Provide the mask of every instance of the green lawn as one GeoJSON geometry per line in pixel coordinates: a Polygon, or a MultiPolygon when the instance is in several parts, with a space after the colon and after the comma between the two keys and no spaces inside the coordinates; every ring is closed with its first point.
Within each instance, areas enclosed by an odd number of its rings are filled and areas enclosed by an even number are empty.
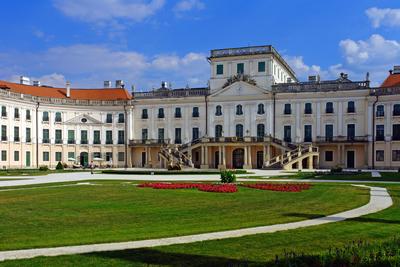
{"type": "Polygon", "coordinates": [[[90,185],[56,188],[39,187],[35,189],[0,192],[0,229],[5,229],[0,232],[0,250],[68,245],[133,240],[182,235],[280,223],[305,219],[302,214],[315,214],[315,216],[322,216],[364,205],[369,199],[368,190],[347,185],[315,185],[309,190],[298,193],[273,192],[239,187],[239,192],[231,194],[210,193],[193,190],[157,190],[149,188],[138,188],[127,182],[98,182],[98,186],[90,185]]]}
{"type": "MultiPolygon", "coordinates": [[[[314,255],[326,252],[329,248],[336,247],[340,248],[352,241],[361,239],[373,242],[388,240],[399,234],[400,224],[400,185],[387,185],[394,200],[394,206],[381,212],[348,221],[270,234],[263,234],[238,238],[201,242],[190,244],[161,247],[146,249],[141,249],[111,252],[94,253],[79,255],[52,257],[39,257],[34,259],[4,262],[1,266],[147,266],[151,265],[194,266],[274,266],[275,255],[281,255],[286,251],[294,251],[298,254],[305,252],[314,255]]],[[[298,216],[304,219],[313,217],[319,214],[312,209],[307,212],[298,211],[298,216]]]]}
{"type": "Polygon", "coordinates": [[[9,169],[7,170],[0,170],[0,177],[3,176],[36,176],[47,175],[51,173],[62,173],[79,172],[90,171],[88,170],[74,170],[70,169],[62,170],[50,170],[42,171],[38,169],[9,169]]]}
{"type": "Polygon", "coordinates": [[[400,182],[400,172],[380,172],[381,177],[372,177],[370,172],[347,172],[338,174],[336,173],[329,173],[323,174],[325,173],[303,172],[298,172],[293,175],[270,177],[276,179],[304,179],[327,180],[344,180],[342,181],[350,180],[373,181],[383,181],[387,182],[389,181],[400,182]]]}

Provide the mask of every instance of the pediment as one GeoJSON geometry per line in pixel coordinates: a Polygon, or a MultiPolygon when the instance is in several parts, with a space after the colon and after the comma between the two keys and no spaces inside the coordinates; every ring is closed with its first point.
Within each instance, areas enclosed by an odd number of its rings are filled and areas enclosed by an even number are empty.
{"type": "Polygon", "coordinates": [[[78,124],[93,125],[97,125],[102,124],[102,122],[94,118],[87,114],[82,114],[80,115],[75,117],[71,119],[66,121],[65,124],[78,124]]]}
{"type": "Polygon", "coordinates": [[[222,96],[254,96],[261,95],[270,94],[270,92],[266,90],[255,85],[250,84],[246,82],[240,81],[238,81],[224,88],[222,88],[218,90],[211,94],[211,97],[222,96]]]}

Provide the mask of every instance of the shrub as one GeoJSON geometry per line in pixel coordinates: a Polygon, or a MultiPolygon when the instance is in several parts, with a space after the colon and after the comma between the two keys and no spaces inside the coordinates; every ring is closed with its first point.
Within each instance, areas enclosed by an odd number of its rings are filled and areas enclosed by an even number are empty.
{"type": "Polygon", "coordinates": [[[236,176],[234,172],[228,170],[226,171],[221,171],[220,176],[221,183],[232,183],[236,181],[236,176]]]}
{"type": "Polygon", "coordinates": [[[39,167],[39,171],[48,171],[49,169],[47,165],[44,165],[39,167]]]}
{"type": "Polygon", "coordinates": [[[63,164],[61,162],[57,162],[59,163],[56,165],[56,170],[63,170],[64,168],[63,164]]]}
{"type": "Polygon", "coordinates": [[[66,168],[68,168],[68,164],[67,163],[63,163],[64,170],[66,168]]]}
{"type": "Polygon", "coordinates": [[[330,172],[333,173],[338,173],[342,172],[343,168],[338,165],[336,166],[332,168],[331,168],[330,172]]]}

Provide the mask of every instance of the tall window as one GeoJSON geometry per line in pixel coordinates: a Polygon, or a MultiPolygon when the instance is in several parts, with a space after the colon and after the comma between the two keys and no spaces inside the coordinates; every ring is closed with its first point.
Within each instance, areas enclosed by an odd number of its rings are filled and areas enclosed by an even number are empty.
{"type": "Polygon", "coordinates": [[[68,144],[75,144],[75,131],[73,130],[68,130],[68,141],[67,139],[68,144]]]}
{"type": "Polygon", "coordinates": [[[382,105],[378,105],[376,109],[376,117],[384,117],[384,106],[382,105]]]}
{"type": "Polygon", "coordinates": [[[376,150],[376,161],[384,161],[384,150],[376,150]]]}
{"type": "Polygon", "coordinates": [[[384,125],[376,125],[376,141],[384,141],[384,125]]]}
{"type": "Polygon", "coordinates": [[[1,153],[1,160],[3,161],[7,161],[7,151],[6,150],[2,150],[1,153]]]}
{"type": "Polygon", "coordinates": [[[265,61],[261,61],[263,62],[258,62],[258,72],[265,72],[266,68],[265,69],[266,64],[265,66],[265,61]]]}
{"type": "Polygon", "coordinates": [[[236,108],[236,115],[243,115],[243,110],[242,105],[237,105],[236,108]]]}
{"type": "Polygon", "coordinates": [[[6,125],[2,125],[1,128],[1,141],[7,141],[7,127],[6,125]]]}
{"type": "Polygon", "coordinates": [[[199,117],[199,107],[193,107],[192,113],[192,117],[197,117],[195,118],[199,117]]]}
{"type": "Polygon", "coordinates": [[[14,117],[15,119],[19,119],[20,117],[19,110],[20,109],[16,108],[14,110],[14,117]]]}
{"type": "Polygon", "coordinates": [[[260,104],[262,103],[258,104],[257,114],[261,114],[260,115],[265,113],[264,106],[264,104],[260,104]]]}
{"type": "Polygon", "coordinates": [[[223,69],[223,65],[221,64],[217,64],[216,67],[216,74],[219,75],[223,75],[223,71],[224,73],[223,69]]]}
{"type": "Polygon", "coordinates": [[[243,125],[241,124],[237,124],[236,127],[236,137],[241,138],[242,138],[244,134],[243,133],[243,125]]]}
{"type": "Polygon", "coordinates": [[[216,111],[215,115],[217,116],[221,116],[222,114],[222,107],[219,105],[216,106],[216,111]]]}
{"type": "Polygon", "coordinates": [[[119,113],[118,116],[118,123],[124,123],[125,121],[125,117],[123,113],[119,113]]]}
{"type": "Polygon", "coordinates": [[[14,161],[19,161],[19,151],[14,151],[14,161]]]}
{"type": "Polygon", "coordinates": [[[62,121],[61,116],[61,112],[56,112],[55,115],[55,122],[61,122],[62,121]]]}
{"type": "Polygon", "coordinates": [[[148,129],[146,128],[144,129],[142,129],[142,140],[147,140],[148,138],[148,129]]]}
{"type": "Polygon", "coordinates": [[[215,137],[217,138],[222,137],[222,133],[223,129],[222,125],[216,125],[215,128],[215,137]]]}
{"type": "Polygon", "coordinates": [[[349,101],[348,104],[347,112],[350,113],[355,113],[355,105],[354,101],[349,101]]]}
{"type": "Polygon", "coordinates": [[[304,113],[307,114],[312,114],[312,104],[310,103],[305,103],[305,108],[304,113]]]}
{"type": "Polygon", "coordinates": [[[326,105],[325,113],[332,114],[330,113],[334,113],[333,104],[332,102],[327,102],[326,105]]]}
{"type": "Polygon", "coordinates": [[[43,152],[43,161],[49,161],[49,152],[43,152]]]}
{"type": "Polygon", "coordinates": [[[100,136],[100,131],[98,130],[94,130],[93,135],[93,144],[99,144],[101,143],[100,136]]]}
{"type": "Polygon", "coordinates": [[[312,125],[304,125],[304,142],[312,142],[312,125]]]}
{"type": "Polygon", "coordinates": [[[31,113],[29,109],[27,110],[26,111],[26,120],[29,121],[31,120],[31,113]]]}
{"type": "Polygon", "coordinates": [[[58,129],[56,129],[55,132],[55,143],[58,144],[62,144],[62,130],[58,129]]]}
{"type": "Polygon", "coordinates": [[[14,140],[15,142],[19,142],[20,141],[19,132],[19,127],[15,126],[17,127],[14,127],[14,140]]]}
{"type": "Polygon", "coordinates": [[[164,113],[164,109],[163,108],[159,108],[158,111],[158,118],[164,118],[165,117],[164,113]]]}
{"type": "Polygon", "coordinates": [[[330,162],[334,161],[333,160],[333,151],[325,151],[325,161],[330,162]]]}
{"type": "Polygon", "coordinates": [[[355,138],[355,124],[348,124],[347,127],[347,139],[350,140],[354,140],[355,138]]]}
{"type": "Polygon", "coordinates": [[[175,118],[181,118],[182,116],[181,112],[181,108],[180,107],[176,107],[175,110],[175,118]]]}
{"type": "Polygon", "coordinates": [[[392,140],[400,140],[400,124],[393,124],[392,129],[393,129],[392,134],[392,140]]]}
{"type": "Polygon", "coordinates": [[[159,143],[163,143],[165,138],[165,132],[164,128],[159,128],[158,131],[158,141],[159,143]]]}
{"type": "Polygon", "coordinates": [[[113,144],[113,131],[111,130],[107,130],[106,133],[106,144],[113,144]]]}
{"type": "Polygon", "coordinates": [[[393,116],[400,116],[400,104],[395,104],[393,107],[393,116]]]}
{"type": "Polygon", "coordinates": [[[325,140],[328,141],[333,141],[333,125],[331,124],[326,124],[325,127],[325,140]]]}
{"type": "Polygon", "coordinates": [[[44,122],[48,122],[49,120],[49,113],[46,111],[44,111],[42,115],[42,121],[44,122]]]}
{"type": "Polygon", "coordinates": [[[118,161],[122,162],[123,161],[125,160],[125,153],[123,152],[118,152],[118,161]]]}
{"type": "Polygon", "coordinates": [[[182,143],[181,134],[181,128],[175,128],[175,144],[180,144],[182,143]]]}
{"type": "Polygon", "coordinates": [[[7,111],[6,106],[2,106],[1,111],[1,116],[3,117],[7,117],[7,111]]]}
{"type": "Polygon", "coordinates": [[[400,161],[400,150],[392,150],[392,161],[400,161]]]}
{"type": "Polygon", "coordinates": [[[112,123],[113,121],[113,114],[109,113],[107,113],[106,118],[106,123],[112,123]]]}
{"type": "Polygon", "coordinates": [[[265,125],[263,124],[258,124],[257,127],[257,137],[259,138],[263,138],[265,134],[265,125]]]}
{"type": "Polygon", "coordinates": [[[31,128],[26,128],[26,137],[25,135],[26,140],[24,140],[28,143],[32,142],[31,141],[31,128]]]}
{"type": "Polygon", "coordinates": [[[141,118],[144,119],[148,119],[148,109],[142,109],[142,114],[141,118]]]}
{"type": "Polygon", "coordinates": [[[199,129],[198,127],[194,127],[193,129],[192,127],[192,140],[196,140],[199,139],[199,129]]]}
{"type": "Polygon", "coordinates": [[[88,135],[87,130],[81,130],[81,144],[88,144],[88,135]]]}
{"type": "Polygon", "coordinates": [[[118,144],[125,144],[125,134],[124,130],[119,130],[118,133],[118,144]]]}
{"type": "Polygon", "coordinates": [[[290,115],[291,113],[291,104],[287,103],[284,105],[284,115],[290,115]]]}
{"type": "Polygon", "coordinates": [[[287,142],[291,142],[291,126],[289,125],[285,125],[284,128],[284,141],[287,142]]]}
{"type": "Polygon", "coordinates": [[[49,129],[43,129],[43,133],[42,142],[45,143],[50,143],[49,134],[49,129]]]}
{"type": "Polygon", "coordinates": [[[237,74],[243,74],[244,72],[244,63],[238,63],[237,66],[237,74]]]}
{"type": "Polygon", "coordinates": [[[62,152],[55,152],[55,159],[57,162],[61,162],[62,160],[62,152]]]}

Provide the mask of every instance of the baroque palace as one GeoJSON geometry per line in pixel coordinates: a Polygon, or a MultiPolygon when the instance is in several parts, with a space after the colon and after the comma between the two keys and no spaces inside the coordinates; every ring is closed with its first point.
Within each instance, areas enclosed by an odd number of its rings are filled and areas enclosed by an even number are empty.
{"type": "Polygon", "coordinates": [[[211,74],[208,87],[171,89],[164,81],[159,89],[146,92],[127,92],[122,81],[116,81],[115,88],[106,80],[103,89],[73,89],[68,82],[64,88],[52,88],[22,76],[19,84],[0,80],[1,131],[0,162],[1,168],[26,168],[46,165],[53,168],[59,162],[72,166],[86,166],[91,160],[103,166],[121,167],[174,168],[186,167],[205,168],[274,168],[295,169],[330,168],[339,166],[345,168],[400,168],[400,67],[395,67],[380,87],[371,89],[367,73],[365,81],[352,81],[343,72],[334,80],[321,81],[318,76],[310,76],[307,82],[299,82],[291,68],[272,46],[248,47],[212,50],[209,59],[211,74]]]}

